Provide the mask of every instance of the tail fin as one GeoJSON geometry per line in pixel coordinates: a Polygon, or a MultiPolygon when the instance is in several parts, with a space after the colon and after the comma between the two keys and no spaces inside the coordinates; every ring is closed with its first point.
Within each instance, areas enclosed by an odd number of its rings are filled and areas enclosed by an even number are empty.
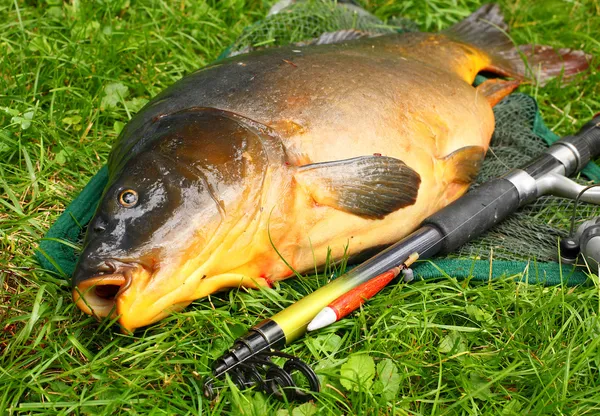
{"type": "Polygon", "coordinates": [[[562,75],[563,79],[567,80],[580,73],[588,69],[592,56],[584,53],[583,51],[564,48],[556,49],[548,46],[538,45],[523,45],[497,54],[502,59],[497,62],[493,61],[493,67],[490,69],[503,75],[513,75],[510,73],[502,73],[502,65],[510,65],[512,73],[516,73],[515,77],[522,77],[534,80],[542,85],[552,78],[562,75]]]}
{"type": "Polygon", "coordinates": [[[491,59],[491,64],[487,67],[480,69],[521,80],[526,78],[542,83],[562,74],[564,79],[584,71],[589,67],[590,56],[581,51],[566,49],[560,49],[556,50],[549,46],[527,45],[516,47],[507,34],[508,29],[499,6],[495,4],[488,4],[483,6],[464,20],[444,31],[446,35],[459,41],[476,46],[488,55],[491,59]]]}

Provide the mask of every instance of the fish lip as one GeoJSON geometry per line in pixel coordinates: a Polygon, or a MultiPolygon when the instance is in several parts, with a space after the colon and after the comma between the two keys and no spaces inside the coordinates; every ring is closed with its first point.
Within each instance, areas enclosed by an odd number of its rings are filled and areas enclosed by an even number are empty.
{"type": "Polygon", "coordinates": [[[132,271],[140,267],[145,268],[145,266],[141,264],[135,263],[124,263],[110,260],[105,263],[114,270],[116,274],[122,274],[125,278],[125,284],[122,285],[119,290],[115,296],[115,299],[117,299],[119,295],[127,290],[131,286],[132,280],[132,271]]]}
{"type": "Polygon", "coordinates": [[[114,317],[116,310],[116,298],[121,290],[119,290],[113,299],[103,298],[96,292],[95,288],[99,286],[117,285],[121,287],[127,284],[126,279],[124,274],[113,273],[108,275],[99,275],[85,280],[75,286],[72,292],[73,300],[78,308],[87,314],[99,317],[114,317]]]}
{"type": "Polygon", "coordinates": [[[107,260],[97,267],[97,273],[91,277],[84,280],[75,285],[72,292],[73,300],[78,308],[87,314],[95,316],[98,318],[107,317],[114,318],[117,314],[117,300],[121,294],[125,292],[132,284],[132,273],[136,268],[144,266],[136,264],[129,264],[111,260],[107,260]],[[106,297],[99,295],[95,288],[108,285],[119,286],[118,291],[111,297],[106,297]]]}

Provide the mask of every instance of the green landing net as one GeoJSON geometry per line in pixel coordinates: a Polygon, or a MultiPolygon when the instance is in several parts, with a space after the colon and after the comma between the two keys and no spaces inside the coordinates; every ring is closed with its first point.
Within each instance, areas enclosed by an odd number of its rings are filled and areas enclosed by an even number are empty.
{"type": "MultiPolygon", "coordinates": [[[[480,280],[509,277],[536,283],[578,285],[586,282],[587,277],[583,270],[557,264],[558,239],[568,233],[573,201],[552,197],[543,197],[513,215],[478,239],[467,244],[450,256],[420,263],[413,267],[417,276],[426,279],[447,276],[480,280]]],[[[318,38],[322,33],[351,29],[372,33],[391,33],[417,30],[416,24],[398,17],[386,23],[354,6],[322,0],[310,0],[292,4],[245,29],[238,39],[221,57],[227,57],[257,49],[283,45],[318,38]]],[[[543,124],[534,98],[515,92],[494,107],[496,125],[490,148],[475,186],[523,164],[540,153],[550,144],[559,138],[543,124]]],[[[37,257],[45,268],[71,276],[77,259],[77,246],[98,202],[107,179],[107,170],[105,166],[88,184],[52,227],[41,242],[37,257]]],[[[576,220],[581,221],[600,214],[595,206],[583,203],[578,210],[576,220]]],[[[590,163],[582,173],[595,182],[600,180],[600,168],[590,163]]],[[[485,78],[479,77],[477,83],[485,78]]]]}

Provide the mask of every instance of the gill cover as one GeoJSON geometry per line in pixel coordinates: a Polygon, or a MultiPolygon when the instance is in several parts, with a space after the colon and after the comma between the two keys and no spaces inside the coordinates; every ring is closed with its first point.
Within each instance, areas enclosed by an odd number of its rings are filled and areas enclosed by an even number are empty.
{"type": "Polygon", "coordinates": [[[123,137],[111,153],[109,182],[94,217],[89,225],[79,263],[73,276],[74,296],[82,311],[108,317],[111,308],[122,315],[121,323],[130,329],[147,324],[162,317],[170,306],[191,303],[193,290],[181,290],[193,268],[210,257],[212,247],[223,238],[235,223],[234,218],[239,213],[249,216],[258,206],[268,158],[261,140],[260,126],[228,112],[205,108],[192,108],[155,118],[138,138],[123,137]],[[99,288],[105,284],[115,286],[110,290],[99,288]],[[132,299],[133,292],[141,299],[132,299]]]}

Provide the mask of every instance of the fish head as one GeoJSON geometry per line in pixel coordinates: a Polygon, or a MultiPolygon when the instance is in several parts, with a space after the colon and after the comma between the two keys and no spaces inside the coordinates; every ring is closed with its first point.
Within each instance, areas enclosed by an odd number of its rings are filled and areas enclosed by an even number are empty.
{"type": "Polygon", "coordinates": [[[200,298],[225,287],[236,286],[242,276],[231,272],[248,260],[232,252],[244,229],[259,215],[261,191],[269,162],[257,129],[231,113],[209,109],[188,109],[157,119],[135,145],[121,154],[131,154],[118,160],[111,153],[109,182],[88,228],[80,258],[72,279],[74,300],[81,311],[101,317],[118,317],[122,327],[131,330],[154,322],[200,298]]]}

